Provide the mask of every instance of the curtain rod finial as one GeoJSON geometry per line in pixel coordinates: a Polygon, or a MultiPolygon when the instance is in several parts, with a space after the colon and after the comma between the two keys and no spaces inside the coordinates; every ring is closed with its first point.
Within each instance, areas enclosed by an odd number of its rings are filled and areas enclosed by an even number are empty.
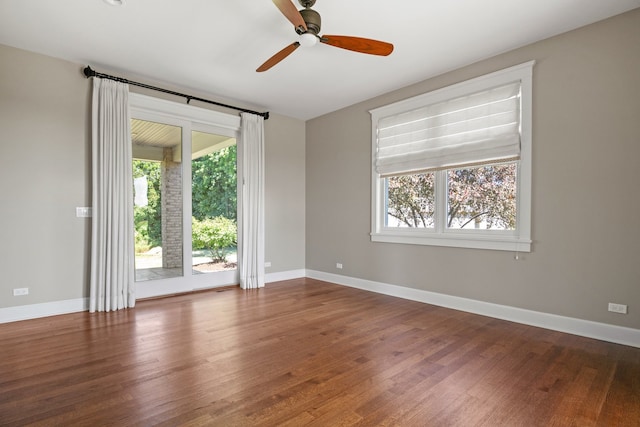
{"type": "Polygon", "coordinates": [[[90,66],[88,66],[84,68],[83,72],[84,74],[87,78],[92,77],[96,75],[96,72],[93,70],[92,70],[90,66]]]}

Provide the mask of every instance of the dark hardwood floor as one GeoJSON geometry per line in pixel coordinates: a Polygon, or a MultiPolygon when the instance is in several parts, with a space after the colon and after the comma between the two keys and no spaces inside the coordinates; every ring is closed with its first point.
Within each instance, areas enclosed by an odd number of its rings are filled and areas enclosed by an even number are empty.
{"type": "Polygon", "coordinates": [[[344,287],[309,279],[273,283],[256,292],[231,288],[138,302],[136,309],[110,313],[78,313],[0,325],[0,425],[177,426],[513,426],[640,426],[640,349],[598,341],[344,287]]]}

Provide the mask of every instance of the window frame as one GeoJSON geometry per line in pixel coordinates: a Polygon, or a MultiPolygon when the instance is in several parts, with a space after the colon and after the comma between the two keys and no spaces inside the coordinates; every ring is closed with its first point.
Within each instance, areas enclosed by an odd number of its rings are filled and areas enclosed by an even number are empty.
{"type": "Polygon", "coordinates": [[[371,242],[379,242],[454,247],[524,252],[531,252],[531,212],[532,138],[532,83],[534,60],[429,92],[391,104],[370,110],[372,128],[371,171],[371,242]],[[520,159],[516,161],[517,167],[517,207],[516,230],[480,230],[446,229],[447,182],[446,175],[448,169],[435,171],[435,228],[408,228],[385,227],[385,190],[384,179],[377,172],[375,167],[377,144],[377,128],[380,119],[451,99],[471,94],[518,80],[521,86],[520,159]]]}
{"type": "MultiPolygon", "coordinates": [[[[182,153],[183,159],[191,159],[191,145],[192,131],[209,132],[236,139],[239,153],[242,147],[240,139],[241,120],[239,116],[195,106],[136,93],[130,92],[129,99],[130,119],[145,120],[182,127],[182,153]]],[[[217,272],[213,274],[188,274],[191,270],[192,245],[191,214],[192,205],[191,170],[191,161],[183,161],[182,166],[183,258],[183,272],[182,276],[157,280],[135,281],[136,291],[138,298],[146,298],[192,291],[230,285],[238,283],[239,277],[239,270],[229,270],[217,272]]],[[[239,162],[237,172],[239,184],[241,180],[242,168],[239,162]]],[[[241,185],[238,186],[238,201],[241,197],[241,185]]],[[[135,255],[131,252],[131,262],[135,255]]]]}

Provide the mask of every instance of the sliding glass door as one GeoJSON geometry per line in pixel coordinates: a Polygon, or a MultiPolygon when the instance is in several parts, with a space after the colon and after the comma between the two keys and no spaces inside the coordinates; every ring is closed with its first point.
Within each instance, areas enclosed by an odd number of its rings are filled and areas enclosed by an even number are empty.
{"type": "Polygon", "coordinates": [[[238,283],[237,262],[237,198],[238,192],[236,144],[240,118],[181,104],[131,94],[131,131],[132,135],[134,206],[133,215],[135,231],[135,278],[138,298],[170,294],[238,283]]]}

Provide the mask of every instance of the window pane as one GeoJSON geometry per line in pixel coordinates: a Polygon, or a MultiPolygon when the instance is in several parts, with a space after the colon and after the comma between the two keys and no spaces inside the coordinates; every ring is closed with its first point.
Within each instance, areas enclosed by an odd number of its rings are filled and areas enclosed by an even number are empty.
{"type": "Polygon", "coordinates": [[[134,191],[135,262],[135,281],[143,281],[179,277],[183,275],[183,247],[182,210],[183,206],[182,185],[182,127],[135,119],[131,119],[134,191]]]}
{"type": "Polygon", "coordinates": [[[384,179],[385,191],[385,227],[411,227],[434,228],[434,207],[435,203],[434,192],[434,181],[435,177],[434,173],[424,173],[420,174],[406,175],[389,177],[384,179]]]}
{"type": "Polygon", "coordinates": [[[192,261],[194,274],[218,272],[237,269],[237,196],[236,139],[206,132],[192,131],[192,261]]]}
{"type": "Polygon", "coordinates": [[[455,169],[447,171],[448,196],[447,211],[447,228],[456,229],[516,230],[516,163],[505,164],[465,169],[455,169]]]}

